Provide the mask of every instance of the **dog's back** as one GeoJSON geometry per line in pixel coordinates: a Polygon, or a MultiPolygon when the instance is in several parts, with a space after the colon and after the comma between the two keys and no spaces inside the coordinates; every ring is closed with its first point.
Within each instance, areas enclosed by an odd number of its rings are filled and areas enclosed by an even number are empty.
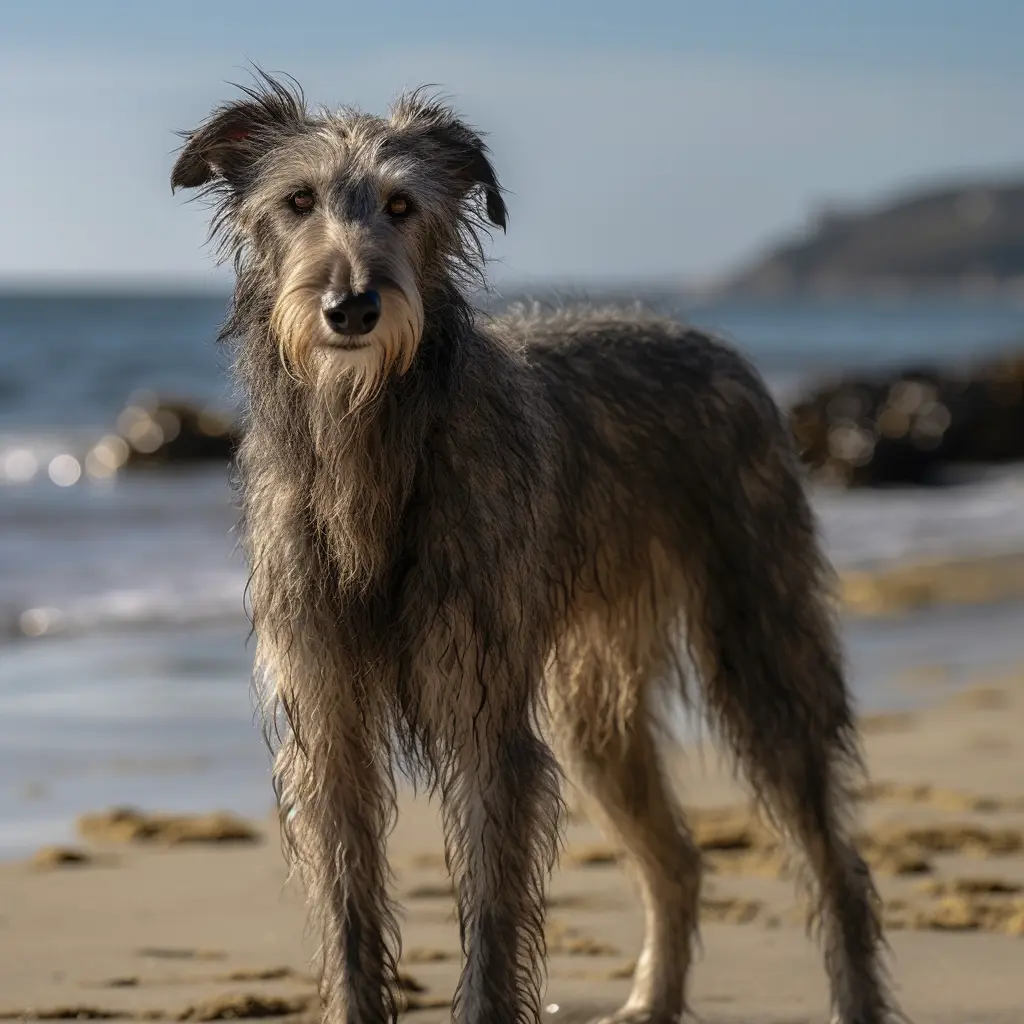
{"type": "Polygon", "coordinates": [[[546,315],[513,315],[500,321],[501,330],[522,343],[526,360],[541,380],[558,419],[563,420],[574,456],[584,460],[591,457],[612,459],[614,471],[640,475],[648,487],[658,486],[660,497],[683,503],[714,473],[737,472],[760,465],[770,447],[782,458],[790,449],[789,435],[777,407],[757,371],[735,348],[700,331],[666,318],[628,311],[584,308],[563,310],[546,315]]]}

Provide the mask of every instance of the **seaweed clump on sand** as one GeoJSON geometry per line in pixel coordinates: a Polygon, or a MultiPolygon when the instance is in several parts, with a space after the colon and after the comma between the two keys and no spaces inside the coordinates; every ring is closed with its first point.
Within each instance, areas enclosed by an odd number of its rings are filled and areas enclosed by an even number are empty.
{"type": "Polygon", "coordinates": [[[131,808],[116,808],[109,811],[83,815],[77,824],[79,834],[85,839],[100,843],[149,843],[172,846],[185,844],[255,842],[262,838],[260,832],[249,823],[226,813],[195,815],[150,814],[131,808]]]}

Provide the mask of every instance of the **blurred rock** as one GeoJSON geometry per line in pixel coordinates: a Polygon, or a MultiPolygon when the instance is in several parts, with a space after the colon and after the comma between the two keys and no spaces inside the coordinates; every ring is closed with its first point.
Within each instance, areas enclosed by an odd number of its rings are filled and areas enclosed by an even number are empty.
{"type": "Polygon", "coordinates": [[[814,387],[790,408],[790,422],[799,448],[814,477],[844,486],[933,485],[948,481],[947,470],[955,465],[996,463],[1024,459],[1024,354],[993,360],[962,371],[910,367],[892,372],[844,378],[814,387]]]}
{"type": "Polygon", "coordinates": [[[79,867],[91,864],[94,858],[86,852],[78,848],[62,846],[49,846],[37,850],[30,860],[30,866],[38,870],[52,870],[67,867],[79,867]]]}
{"type": "Polygon", "coordinates": [[[203,407],[187,401],[163,398],[149,391],[132,396],[117,420],[117,433],[101,440],[90,452],[86,460],[86,469],[94,476],[110,475],[123,468],[209,461],[227,463],[233,455],[238,439],[236,426],[232,418],[224,412],[203,407]]]}
{"type": "Polygon", "coordinates": [[[169,845],[240,842],[259,842],[263,836],[248,823],[225,813],[190,815],[147,814],[132,808],[116,808],[112,810],[80,816],[77,823],[78,832],[85,839],[101,843],[125,843],[148,842],[169,845]]]}

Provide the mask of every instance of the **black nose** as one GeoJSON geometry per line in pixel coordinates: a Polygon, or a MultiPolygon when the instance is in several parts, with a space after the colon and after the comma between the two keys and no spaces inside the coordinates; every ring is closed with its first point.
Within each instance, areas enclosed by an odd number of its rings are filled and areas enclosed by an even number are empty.
{"type": "Polygon", "coordinates": [[[371,332],[380,319],[381,301],[377,291],[368,291],[361,294],[348,296],[338,301],[333,297],[330,305],[325,305],[323,312],[325,317],[335,332],[344,335],[362,335],[371,332]]]}

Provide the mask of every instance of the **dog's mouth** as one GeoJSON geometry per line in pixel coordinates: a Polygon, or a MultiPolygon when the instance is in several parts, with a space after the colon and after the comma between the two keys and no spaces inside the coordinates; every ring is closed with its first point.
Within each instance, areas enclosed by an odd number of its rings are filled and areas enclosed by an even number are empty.
{"type": "Polygon", "coordinates": [[[348,352],[359,351],[371,347],[372,342],[358,337],[346,338],[338,337],[340,338],[320,341],[319,347],[324,349],[348,352]]]}

